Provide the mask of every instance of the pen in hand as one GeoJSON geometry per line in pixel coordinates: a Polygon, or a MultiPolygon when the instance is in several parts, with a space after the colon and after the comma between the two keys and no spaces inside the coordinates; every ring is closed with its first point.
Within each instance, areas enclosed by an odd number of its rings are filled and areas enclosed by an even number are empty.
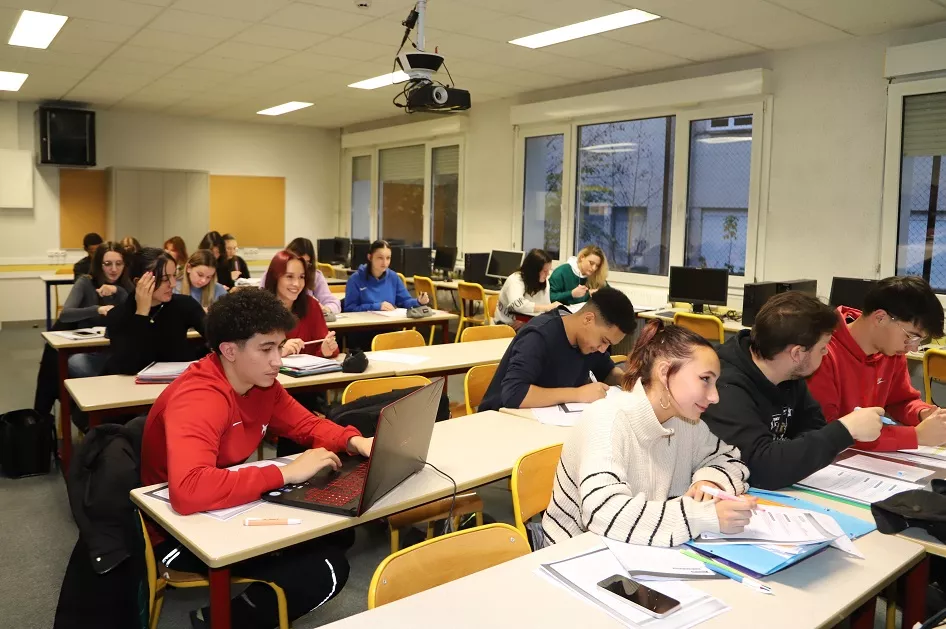
{"type": "Polygon", "coordinates": [[[593,372],[589,370],[589,374],[590,382],[593,383],[597,383],[598,381],[595,376],[593,372]]]}

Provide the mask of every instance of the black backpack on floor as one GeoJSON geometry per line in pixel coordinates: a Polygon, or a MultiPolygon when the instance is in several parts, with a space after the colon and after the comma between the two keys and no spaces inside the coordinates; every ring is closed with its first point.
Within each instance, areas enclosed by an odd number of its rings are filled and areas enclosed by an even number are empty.
{"type": "Polygon", "coordinates": [[[56,453],[56,440],[54,419],[51,415],[42,415],[31,409],[21,409],[0,415],[0,468],[7,477],[18,478],[49,473],[51,459],[56,453]]]}

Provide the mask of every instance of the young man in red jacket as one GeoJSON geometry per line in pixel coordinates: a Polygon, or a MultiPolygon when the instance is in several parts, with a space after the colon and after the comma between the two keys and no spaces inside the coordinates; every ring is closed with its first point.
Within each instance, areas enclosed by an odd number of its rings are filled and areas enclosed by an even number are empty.
{"type": "Polygon", "coordinates": [[[901,426],[884,426],[878,439],[869,443],[858,442],[855,446],[865,450],[886,451],[916,448],[920,445],[938,446],[946,442],[946,411],[925,403],[911,384],[905,353],[916,350],[924,338],[942,336],[944,321],[943,308],[928,283],[920,277],[905,276],[882,279],[866,296],[863,312],[843,306],[838,308],[839,322],[820,368],[809,379],[809,390],[821,405],[826,421],[832,421],[851,412],[856,407],[883,407],[888,415],[901,426]]]}
{"type": "MultiPolygon", "coordinates": [[[[192,366],[160,395],[149,413],[142,440],[141,477],[143,486],[168,481],[171,506],[180,514],[233,507],[258,499],[263,492],[307,480],[326,467],[336,469],[341,465],[336,451],[368,456],[373,443],[352,427],[344,427],[314,415],[289,396],[276,379],[281,364],[280,349],[295,322],[291,313],[269,291],[243,290],[224,296],[210,308],[206,323],[206,338],[213,353],[192,366]],[[233,472],[224,468],[246,461],[268,431],[311,447],[287,466],[246,467],[233,472]]],[[[346,583],[349,569],[345,554],[354,536],[350,533],[320,538],[231,566],[232,575],[274,582],[285,590],[290,621],[302,617],[337,594],[346,583]]],[[[233,627],[267,629],[278,625],[276,597],[271,588],[254,583],[232,602],[233,627]]],[[[171,569],[206,573],[207,567],[175,538],[155,525],[148,526],[157,559],[171,569]]],[[[191,624],[196,628],[209,627],[209,609],[191,612],[191,624]]]]}

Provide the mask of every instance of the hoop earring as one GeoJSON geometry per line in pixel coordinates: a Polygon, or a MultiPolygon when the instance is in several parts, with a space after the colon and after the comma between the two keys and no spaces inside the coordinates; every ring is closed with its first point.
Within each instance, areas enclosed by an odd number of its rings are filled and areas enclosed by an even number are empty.
{"type": "Polygon", "coordinates": [[[670,409],[671,403],[670,405],[669,391],[667,394],[667,400],[665,405],[663,397],[663,395],[659,401],[659,402],[661,409],[666,410],[670,409]]]}

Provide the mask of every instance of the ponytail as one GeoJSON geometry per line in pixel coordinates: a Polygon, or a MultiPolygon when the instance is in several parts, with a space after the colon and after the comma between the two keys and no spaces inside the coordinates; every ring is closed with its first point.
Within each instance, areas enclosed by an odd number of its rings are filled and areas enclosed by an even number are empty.
{"type": "Polygon", "coordinates": [[[651,386],[653,367],[660,359],[671,360],[669,376],[680,369],[685,361],[692,357],[695,347],[707,347],[712,349],[712,345],[706,339],[687,329],[676,325],[665,325],[661,319],[653,319],[642,329],[629,358],[622,383],[622,388],[628,391],[632,390],[639,379],[645,388],[651,386]]]}

